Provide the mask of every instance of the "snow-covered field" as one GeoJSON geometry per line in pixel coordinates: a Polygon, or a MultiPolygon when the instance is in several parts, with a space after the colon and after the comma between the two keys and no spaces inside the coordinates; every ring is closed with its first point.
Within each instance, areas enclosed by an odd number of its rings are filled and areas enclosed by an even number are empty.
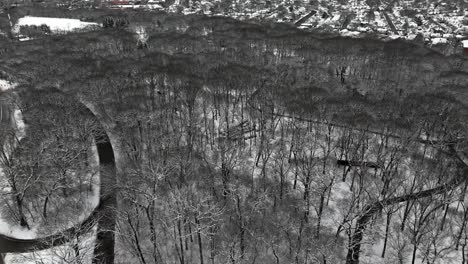
{"type": "Polygon", "coordinates": [[[14,26],[12,30],[14,34],[18,34],[21,26],[36,26],[47,25],[53,33],[61,33],[73,31],[86,29],[87,28],[97,27],[101,26],[97,23],[91,22],[83,22],[78,19],[60,18],[42,17],[28,16],[20,18],[14,26]]]}
{"type": "Polygon", "coordinates": [[[33,227],[29,230],[25,228],[23,228],[19,226],[13,226],[9,223],[0,215],[0,234],[7,235],[15,238],[22,239],[33,239],[37,237],[37,227],[33,227]]]}
{"type": "Polygon", "coordinates": [[[10,89],[14,88],[17,85],[15,84],[5,80],[1,80],[0,78],[0,92],[3,92],[10,89]]]}

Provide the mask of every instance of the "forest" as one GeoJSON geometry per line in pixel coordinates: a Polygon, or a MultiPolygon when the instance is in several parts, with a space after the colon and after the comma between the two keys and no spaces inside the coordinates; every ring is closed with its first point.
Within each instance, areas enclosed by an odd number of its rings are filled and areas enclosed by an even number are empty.
{"type": "Polygon", "coordinates": [[[15,88],[0,92],[0,107],[20,111],[26,128],[20,137],[14,118],[0,123],[1,215],[12,226],[36,230],[37,238],[13,240],[0,236],[0,252],[8,256],[20,253],[23,258],[40,262],[40,250],[48,249],[55,263],[137,263],[142,264],[241,263],[347,263],[467,263],[468,179],[467,108],[468,60],[460,56],[445,56],[428,48],[399,40],[387,42],[320,35],[299,30],[287,25],[241,22],[230,18],[190,15],[128,14],[116,13],[94,16],[109,25],[89,32],[44,36],[23,43],[1,39],[0,78],[15,84],[15,88]],[[135,34],[134,28],[144,28],[144,39],[135,34]]]}

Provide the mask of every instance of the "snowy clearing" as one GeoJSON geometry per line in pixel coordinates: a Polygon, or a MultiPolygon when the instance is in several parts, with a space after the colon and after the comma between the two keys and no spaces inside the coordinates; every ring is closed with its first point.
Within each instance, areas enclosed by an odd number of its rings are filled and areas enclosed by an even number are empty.
{"type": "Polygon", "coordinates": [[[2,92],[10,89],[15,87],[17,85],[15,84],[5,80],[1,80],[0,78],[0,91],[2,92]]]}
{"type": "Polygon", "coordinates": [[[22,239],[33,239],[37,237],[37,227],[33,227],[29,230],[20,226],[16,225],[12,225],[5,220],[5,219],[0,216],[0,234],[6,235],[12,237],[22,239]]]}
{"type": "Polygon", "coordinates": [[[42,17],[25,16],[25,17],[19,19],[15,25],[12,30],[14,34],[18,34],[21,26],[36,26],[47,25],[53,33],[59,33],[68,32],[80,29],[91,27],[96,27],[101,26],[97,23],[91,22],[84,22],[77,19],[60,18],[42,17]]]}

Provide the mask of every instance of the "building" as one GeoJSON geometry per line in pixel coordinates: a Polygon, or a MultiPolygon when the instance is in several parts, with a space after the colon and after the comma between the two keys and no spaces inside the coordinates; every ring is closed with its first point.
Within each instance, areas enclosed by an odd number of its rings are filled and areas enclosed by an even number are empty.
{"type": "Polygon", "coordinates": [[[466,56],[468,56],[468,39],[464,40],[462,40],[463,50],[463,54],[466,56]]]}
{"type": "Polygon", "coordinates": [[[9,124],[12,122],[12,113],[9,106],[4,101],[0,100],[0,125],[4,125],[9,124]]]}
{"type": "Polygon", "coordinates": [[[133,1],[129,1],[121,0],[123,1],[116,0],[114,0],[110,2],[110,6],[115,8],[115,7],[119,8],[126,7],[131,7],[133,5],[133,1]]]}
{"type": "Polygon", "coordinates": [[[121,1],[115,0],[117,1],[111,1],[110,4],[113,5],[128,5],[132,4],[128,1],[121,1]]]}

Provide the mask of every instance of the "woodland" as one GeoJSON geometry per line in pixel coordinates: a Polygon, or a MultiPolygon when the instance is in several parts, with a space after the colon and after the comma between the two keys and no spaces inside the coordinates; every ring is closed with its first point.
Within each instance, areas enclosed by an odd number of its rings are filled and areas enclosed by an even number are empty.
{"type": "Polygon", "coordinates": [[[0,253],[29,253],[25,258],[37,258],[34,252],[49,248],[58,263],[180,263],[233,263],[322,263],[467,263],[468,179],[467,109],[468,61],[460,56],[445,56],[426,47],[399,40],[386,42],[321,35],[302,31],[284,24],[263,24],[220,17],[170,15],[161,13],[113,12],[103,15],[97,11],[94,18],[108,26],[88,32],[44,36],[24,42],[1,39],[0,78],[16,84],[15,88],[0,93],[0,104],[21,111],[25,125],[25,136],[18,139],[17,128],[11,120],[0,123],[0,165],[3,171],[0,213],[13,226],[37,229],[38,239],[17,241],[23,247],[11,248],[0,238],[0,253]],[[137,27],[145,28],[145,39],[139,39],[131,29],[137,27]]]}

